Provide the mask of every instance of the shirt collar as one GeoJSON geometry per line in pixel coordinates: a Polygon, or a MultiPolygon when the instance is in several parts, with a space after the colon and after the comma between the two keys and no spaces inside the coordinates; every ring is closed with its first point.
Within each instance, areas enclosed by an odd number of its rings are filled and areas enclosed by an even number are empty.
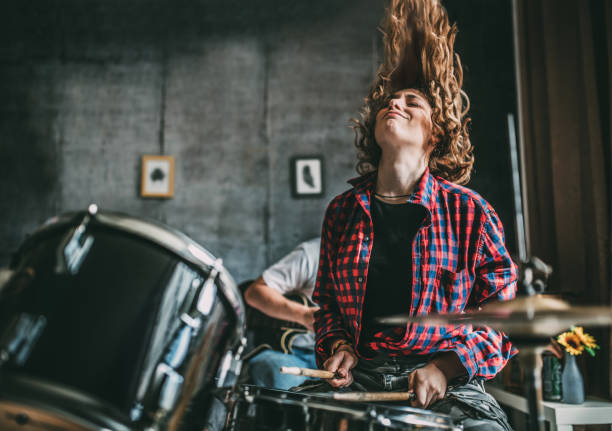
{"type": "Polygon", "coordinates": [[[370,208],[370,202],[373,190],[376,183],[377,172],[375,171],[362,176],[354,178],[348,181],[354,188],[353,191],[356,199],[363,208],[366,213],[371,217],[370,208]]]}
{"type": "MultiPolygon", "coordinates": [[[[407,202],[420,205],[424,207],[428,210],[428,224],[431,220],[431,216],[435,205],[435,195],[439,187],[439,183],[427,167],[422,176],[419,180],[412,194],[407,200],[407,202]]],[[[376,182],[377,174],[375,170],[374,172],[349,180],[349,182],[354,188],[354,193],[357,200],[368,214],[370,214],[370,203],[376,182]]]]}
{"type": "Polygon", "coordinates": [[[431,173],[427,167],[422,176],[418,182],[413,193],[409,199],[408,202],[424,206],[430,213],[433,212],[435,204],[435,195],[439,187],[439,183],[431,173]]]}

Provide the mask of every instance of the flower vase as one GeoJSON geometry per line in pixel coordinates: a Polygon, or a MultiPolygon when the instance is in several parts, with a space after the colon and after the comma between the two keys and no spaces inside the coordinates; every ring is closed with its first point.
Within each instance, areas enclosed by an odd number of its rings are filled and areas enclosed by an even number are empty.
{"type": "Polygon", "coordinates": [[[582,404],[585,399],[584,385],[582,376],[577,364],[575,356],[565,352],[565,363],[562,374],[562,382],[563,402],[569,404],[582,404]]]}

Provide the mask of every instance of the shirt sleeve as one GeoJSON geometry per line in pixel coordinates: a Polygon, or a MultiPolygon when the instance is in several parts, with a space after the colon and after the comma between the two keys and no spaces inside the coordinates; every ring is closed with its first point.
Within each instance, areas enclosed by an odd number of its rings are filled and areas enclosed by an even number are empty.
{"type": "MultiPolygon", "coordinates": [[[[487,213],[480,237],[480,251],[477,258],[475,272],[476,277],[469,302],[476,305],[481,305],[490,300],[510,300],[516,296],[518,271],[505,246],[503,228],[497,214],[492,210],[487,213]]],[[[509,359],[518,352],[503,332],[494,330],[488,327],[478,327],[464,326],[457,329],[447,350],[454,351],[459,357],[469,374],[469,379],[478,378],[489,379],[495,376],[506,364],[509,359]]]]}
{"type": "Polygon", "coordinates": [[[293,291],[303,289],[308,289],[309,285],[309,281],[312,277],[312,272],[316,271],[304,243],[299,245],[287,255],[264,271],[262,277],[267,286],[283,294],[293,291]]]}
{"type": "Polygon", "coordinates": [[[337,245],[333,234],[336,222],[332,203],[328,208],[323,222],[319,263],[316,286],[313,295],[314,302],[318,304],[320,308],[315,314],[314,325],[316,343],[315,348],[318,367],[322,367],[323,362],[329,357],[328,346],[330,340],[337,338],[351,339],[348,333],[342,324],[343,320],[337,302],[335,292],[335,281],[333,273],[333,259],[336,254],[335,249],[337,245]]]}

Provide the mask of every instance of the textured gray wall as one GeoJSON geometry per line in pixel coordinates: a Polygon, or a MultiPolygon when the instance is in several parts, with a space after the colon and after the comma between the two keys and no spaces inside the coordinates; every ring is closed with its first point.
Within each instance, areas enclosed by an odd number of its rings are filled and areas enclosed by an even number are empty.
{"type": "Polygon", "coordinates": [[[2,13],[6,21],[0,33],[0,136],[2,160],[0,166],[0,264],[5,264],[24,236],[48,217],[69,210],[82,209],[94,201],[102,208],[155,218],[183,231],[224,260],[237,281],[257,276],[265,266],[284,254],[301,240],[318,235],[325,206],[332,197],[347,188],[346,180],[354,175],[353,135],[348,119],[356,114],[373,76],[378,35],[376,27],[382,11],[369,0],[296,2],[288,1],[233,2],[229,1],[41,1],[4,3],[2,13]],[[140,199],[140,156],[162,152],[176,157],[175,197],[168,200],[140,199]],[[324,155],[325,197],[292,200],[289,183],[289,160],[293,155],[324,155]]]}
{"type": "MultiPolygon", "coordinates": [[[[158,219],[188,234],[223,260],[238,282],[255,276],[301,241],[319,234],[324,209],[331,198],[347,188],[346,180],[355,176],[353,138],[348,119],[356,116],[373,78],[381,51],[377,25],[382,15],[384,0],[31,0],[5,0],[0,6],[0,187],[0,265],[5,264],[24,236],[48,217],[69,210],[83,209],[93,201],[102,208],[158,219]],[[176,157],[175,196],[169,200],[140,199],[140,156],[162,152],[176,157]],[[325,197],[295,200],[290,195],[289,160],[293,155],[324,155],[325,197]]],[[[495,206],[505,226],[510,250],[514,249],[514,233],[505,113],[515,111],[510,1],[448,0],[444,3],[460,30],[456,45],[464,60],[465,84],[472,103],[472,141],[476,149],[476,171],[470,184],[495,206]]]]}

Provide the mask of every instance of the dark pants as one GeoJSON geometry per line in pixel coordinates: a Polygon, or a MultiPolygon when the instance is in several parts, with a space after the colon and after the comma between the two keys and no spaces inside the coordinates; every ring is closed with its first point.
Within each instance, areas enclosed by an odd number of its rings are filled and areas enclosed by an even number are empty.
{"type": "MultiPolygon", "coordinates": [[[[430,411],[450,415],[456,425],[462,425],[465,431],[512,431],[505,414],[497,402],[492,396],[485,392],[483,382],[474,380],[470,383],[448,387],[445,397],[429,406],[430,411]]],[[[340,389],[340,391],[406,391],[408,387],[408,379],[411,372],[427,364],[427,357],[419,356],[401,358],[385,357],[378,357],[372,360],[360,360],[356,367],[352,370],[354,381],[350,387],[340,389]]],[[[302,392],[324,392],[337,390],[325,382],[311,380],[293,389],[302,392]]]]}

